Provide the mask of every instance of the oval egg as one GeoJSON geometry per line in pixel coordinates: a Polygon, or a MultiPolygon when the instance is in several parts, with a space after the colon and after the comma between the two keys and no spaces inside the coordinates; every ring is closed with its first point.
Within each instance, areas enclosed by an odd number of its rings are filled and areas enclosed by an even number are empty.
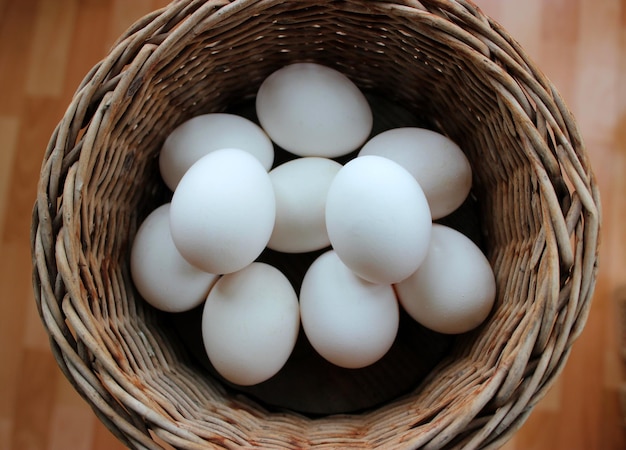
{"type": "Polygon", "coordinates": [[[373,283],[391,284],[405,279],[417,269],[427,252],[432,222],[426,197],[414,177],[402,167],[389,159],[378,156],[368,155],[351,160],[337,173],[329,189],[326,204],[326,225],[330,241],[339,258],[357,275],[373,283]]]}
{"type": "Polygon", "coordinates": [[[483,322],[491,311],[495,300],[496,290],[495,278],[488,260],[476,244],[460,232],[443,225],[435,224],[432,230],[431,241],[427,256],[416,272],[408,278],[395,286],[399,301],[408,314],[424,326],[440,333],[457,334],[472,330],[483,322]]]}
{"type": "Polygon", "coordinates": [[[324,248],[330,245],[325,223],[325,211],[326,199],[329,187],[334,177],[341,168],[341,164],[329,159],[316,157],[306,157],[292,160],[272,169],[269,174],[273,184],[276,200],[276,219],[274,229],[267,247],[277,251],[292,253],[308,252],[324,248]]]}
{"type": "Polygon", "coordinates": [[[175,191],[171,201],[170,224],[173,241],[184,258],[197,267],[209,273],[224,274],[240,270],[254,261],[267,245],[274,226],[276,209],[273,187],[268,174],[258,160],[249,153],[238,149],[223,149],[212,152],[198,160],[184,175],[175,191]]]}
{"type": "Polygon", "coordinates": [[[373,123],[373,117],[368,101],[360,90],[347,76],[332,68],[314,63],[295,63],[284,67],[274,72],[265,79],[259,88],[256,99],[256,110],[260,124],[275,143],[287,151],[300,156],[315,156],[332,158],[350,153],[363,144],[370,134],[373,123]]]}
{"type": "Polygon", "coordinates": [[[335,252],[331,250],[318,257],[306,272],[300,291],[300,312],[303,329],[311,345],[324,358],[335,365],[346,368],[363,368],[376,362],[386,354],[394,342],[399,326],[399,307],[391,285],[373,284],[358,277],[342,263],[335,252]]]}
{"type": "Polygon", "coordinates": [[[296,342],[300,326],[298,298],[286,277],[277,269],[267,264],[255,262],[238,272],[222,276],[209,294],[204,307],[202,319],[202,332],[204,345],[209,359],[216,370],[226,379],[235,384],[247,386],[260,383],[270,378],[280,370],[289,358],[296,342]]]}
{"type": "Polygon", "coordinates": [[[381,133],[368,140],[359,152],[359,156],[370,155],[376,155],[388,158],[396,162],[409,171],[416,179],[426,195],[433,220],[441,218],[451,213],[459,207],[467,197],[470,191],[472,183],[472,173],[469,161],[458,145],[447,137],[439,133],[426,129],[410,127],[392,129],[381,133]]]}
{"type": "Polygon", "coordinates": [[[243,117],[237,115],[224,113],[212,113],[197,116],[185,121],[169,134],[164,143],[159,156],[159,167],[162,178],[168,187],[174,191],[180,180],[187,170],[200,158],[213,151],[225,148],[236,148],[246,151],[255,156],[268,172],[271,168],[274,158],[274,151],[273,144],[265,132],[255,123],[243,117]]]}
{"type": "Polygon", "coordinates": [[[144,220],[138,229],[131,248],[130,264],[131,274],[135,286],[143,298],[150,304],[159,310],[176,313],[190,310],[199,305],[205,300],[209,291],[219,276],[207,273],[198,269],[185,260],[175,247],[170,231],[169,221],[170,203],[160,206],[151,212],[144,220]]]}

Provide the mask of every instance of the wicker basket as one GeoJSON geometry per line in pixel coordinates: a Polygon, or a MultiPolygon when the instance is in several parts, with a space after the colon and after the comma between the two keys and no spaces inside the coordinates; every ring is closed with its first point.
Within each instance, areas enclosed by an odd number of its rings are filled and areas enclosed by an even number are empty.
{"type": "Polygon", "coordinates": [[[159,448],[163,442],[178,448],[308,448],[406,448],[499,447],[519,428],[565,364],[570,348],[585,324],[596,277],[600,214],[598,192],[577,126],[559,94],[508,33],[467,0],[374,1],[358,0],[210,0],[179,0],[137,22],[86,77],[52,137],[43,162],[32,228],[34,287],[39,310],[60,368],[109,429],[130,448],[159,448]],[[464,148],[474,168],[474,189],[484,247],[496,275],[498,291],[494,312],[482,327],[455,340],[450,350],[411,391],[361,412],[310,416],[297,411],[268,409],[245,394],[234,392],[199,366],[178,335],[167,330],[167,318],[147,306],[132,287],[128,266],[129,246],[140,221],[169,195],[158,175],[157,154],[168,132],[184,120],[201,113],[223,111],[252,98],[265,76],[288,62],[312,60],[343,71],[365,91],[403,106],[420,124],[450,136],[464,148]]]}

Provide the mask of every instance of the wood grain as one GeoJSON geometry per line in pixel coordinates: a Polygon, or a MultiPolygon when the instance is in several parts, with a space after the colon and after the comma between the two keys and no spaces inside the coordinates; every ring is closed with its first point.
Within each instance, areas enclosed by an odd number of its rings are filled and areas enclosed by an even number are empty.
{"type": "MultiPolygon", "coordinates": [[[[49,350],[48,339],[37,314],[32,292],[29,241],[30,218],[43,152],[51,134],[81,79],[131,23],[150,11],[166,5],[166,0],[0,0],[0,255],[0,449],[106,449],[123,449],[61,374],[49,350]]],[[[626,449],[626,434],[618,396],[619,387],[626,382],[625,363],[621,355],[617,291],[626,285],[626,230],[622,222],[626,213],[626,0],[477,0],[477,4],[506,28],[518,40],[560,91],[579,122],[602,194],[603,226],[599,277],[588,323],[573,349],[563,373],[518,433],[503,447],[508,450],[545,449],[626,449]]]]}

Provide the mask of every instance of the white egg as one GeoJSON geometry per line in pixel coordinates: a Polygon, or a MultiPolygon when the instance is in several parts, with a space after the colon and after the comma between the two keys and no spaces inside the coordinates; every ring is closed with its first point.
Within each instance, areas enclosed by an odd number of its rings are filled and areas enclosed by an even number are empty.
{"type": "Polygon", "coordinates": [[[410,172],[420,184],[427,198],[433,219],[437,219],[446,216],[458,208],[468,196],[472,183],[472,173],[469,161],[459,146],[447,137],[441,134],[427,129],[407,127],[392,129],[381,133],[368,140],[359,152],[359,156],[368,155],[378,155],[394,160],[410,172]]]}
{"type": "Polygon", "coordinates": [[[238,115],[222,113],[212,113],[196,116],[186,121],[173,130],[166,139],[159,156],[159,165],[161,176],[168,187],[173,191],[186,171],[200,158],[213,151],[225,148],[237,148],[248,152],[255,156],[268,172],[271,168],[274,158],[274,151],[273,144],[265,132],[255,123],[238,115]]]}
{"type": "Polygon", "coordinates": [[[240,385],[253,385],[269,379],[281,369],[291,354],[296,342],[300,326],[298,301],[296,293],[287,279],[278,269],[264,263],[256,262],[238,272],[222,276],[209,294],[204,307],[202,321],[202,332],[204,345],[209,359],[216,370],[227,380],[240,385]]]}
{"type": "Polygon", "coordinates": [[[168,312],[180,312],[192,309],[203,302],[218,276],[201,271],[187,262],[180,254],[176,248],[171,237],[169,222],[170,203],[159,206],[144,219],[137,231],[131,248],[130,263],[131,275],[135,286],[143,298],[150,304],[156,308],[168,312]]]}
{"type": "Polygon", "coordinates": [[[361,368],[373,364],[385,355],[391,347],[396,337],[399,325],[399,307],[391,285],[374,284],[358,277],[342,263],[335,252],[331,250],[323,254],[315,260],[306,273],[302,283],[300,294],[300,312],[303,329],[313,348],[325,359],[338,366],[346,368],[361,368]]]}
{"type": "Polygon", "coordinates": [[[224,274],[240,270],[254,261],[267,245],[273,229],[276,211],[273,187],[268,174],[258,160],[249,153],[238,149],[222,149],[210,153],[194,163],[181,180],[172,198],[170,216],[172,238],[179,252],[192,264],[209,273],[224,274]]]}
{"type": "Polygon", "coordinates": [[[349,78],[337,70],[316,63],[296,63],[284,67],[274,72],[264,80],[258,91],[256,99],[256,109],[260,124],[274,142],[284,149],[300,156],[336,157],[347,154],[361,146],[369,136],[373,123],[372,111],[364,95],[349,78]]]}
{"type": "Polygon", "coordinates": [[[357,275],[371,282],[389,284],[398,282],[406,278],[416,270],[424,258],[428,249],[432,221],[426,198],[418,183],[412,175],[392,160],[378,156],[368,155],[351,160],[337,173],[328,191],[325,216],[328,235],[332,246],[341,260],[357,275]]]}
{"type": "Polygon", "coordinates": [[[457,334],[466,332],[475,328],[483,322],[489,314],[494,304],[496,292],[495,278],[488,260],[479,248],[468,237],[453,229],[442,225],[434,224],[432,231],[430,247],[427,256],[416,272],[407,279],[395,286],[400,303],[410,316],[423,325],[435,331],[448,334],[457,334]]]}
{"type": "Polygon", "coordinates": [[[330,159],[315,157],[306,157],[289,161],[271,170],[269,174],[273,184],[276,200],[276,219],[274,229],[267,247],[274,250],[291,253],[297,253],[318,250],[330,245],[325,223],[325,208],[328,189],[334,177],[342,165],[330,159]]]}

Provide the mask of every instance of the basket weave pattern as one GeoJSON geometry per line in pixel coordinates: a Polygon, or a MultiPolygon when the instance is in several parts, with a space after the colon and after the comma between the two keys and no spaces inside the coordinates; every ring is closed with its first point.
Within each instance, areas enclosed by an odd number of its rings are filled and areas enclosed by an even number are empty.
{"type": "Polygon", "coordinates": [[[59,366],[104,423],[130,448],[159,448],[151,434],[178,448],[246,447],[279,448],[407,448],[498,447],[518,429],[564,365],[572,345],[585,323],[595,282],[600,215],[598,192],[578,129],[559,94],[513,39],[468,0],[377,1],[179,0],[137,22],[85,78],[50,140],[44,159],[33,218],[32,241],[36,301],[59,366]],[[474,169],[474,194],[478,200],[487,254],[496,274],[498,294],[494,313],[482,327],[457,342],[453,351],[412,393],[367,412],[311,419],[293,412],[269,412],[246,397],[234,395],[197,368],[175,336],[162,327],[163,317],[145,304],[133,289],[128,266],[129,246],[142,219],[169,195],[158,177],[157,152],[168,133],[181,122],[200,113],[219,112],[253,96],[264,78],[277,68],[297,60],[313,60],[344,72],[363,90],[387,97],[409,109],[424,125],[448,135],[465,149],[474,169]]]}

